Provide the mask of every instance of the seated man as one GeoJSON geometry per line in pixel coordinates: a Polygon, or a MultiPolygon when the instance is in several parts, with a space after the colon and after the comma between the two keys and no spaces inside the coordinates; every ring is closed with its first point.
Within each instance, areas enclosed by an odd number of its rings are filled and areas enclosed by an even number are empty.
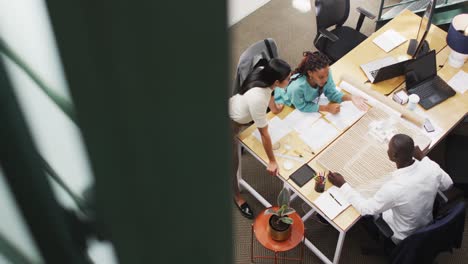
{"type": "Polygon", "coordinates": [[[330,182],[341,189],[339,190],[355,208],[363,215],[377,215],[382,213],[383,219],[393,231],[392,242],[398,243],[418,229],[430,223],[433,219],[432,213],[433,205],[438,190],[444,191],[448,189],[453,183],[449,175],[440,168],[438,164],[426,157],[419,160],[412,159],[415,153],[415,147],[412,138],[403,134],[397,134],[390,140],[387,153],[390,160],[396,164],[397,170],[392,173],[390,178],[375,194],[372,198],[366,199],[350,186],[339,173],[330,173],[328,177],[330,182]]]}

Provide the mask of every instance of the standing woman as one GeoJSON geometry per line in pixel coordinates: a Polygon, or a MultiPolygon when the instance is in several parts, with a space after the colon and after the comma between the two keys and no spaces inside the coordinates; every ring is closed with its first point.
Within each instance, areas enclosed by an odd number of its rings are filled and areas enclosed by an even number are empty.
{"type": "Polygon", "coordinates": [[[276,114],[282,111],[283,106],[275,103],[272,93],[275,87],[284,88],[288,85],[291,74],[291,69],[288,63],[278,58],[275,58],[270,60],[266,66],[254,69],[248,76],[240,88],[240,92],[229,99],[229,112],[233,134],[233,166],[232,179],[235,203],[243,215],[248,218],[252,219],[254,215],[251,209],[244,199],[241,197],[237,177],[237,172],[239,160],[237,153],[238,143],[236,137],[239,132],[241,125],[254,121],[254,122],[260,133],[263,146],[269,160],[267,166],[267,170],[270,175],[278,175],[279,171],[277,162],[273,153],[271,138],[268,131],[267,108],[269,107],[272,112],[276,114]]]}
{"type": "Polygon", "coordinates": [[[325,111],[336,115],[340,110],[340,103],[343,101],[352,101],[357,108],[363,111],[367,110],[365,99],[359,96],[353,96],[345,94],[337,90],[329,67],[330,61],[323,53],[317,52],[310,52],[308,51],[303,53],[304,58],[293,73],[290,83],[286,90],[280,89],[275,89],[275,99],[277,103],[292,105],[297,109],[303,112],[310,112],[325,111]],[[328,105],[319,105],[319,97],[323,92],[330,102],[328,105]]]}

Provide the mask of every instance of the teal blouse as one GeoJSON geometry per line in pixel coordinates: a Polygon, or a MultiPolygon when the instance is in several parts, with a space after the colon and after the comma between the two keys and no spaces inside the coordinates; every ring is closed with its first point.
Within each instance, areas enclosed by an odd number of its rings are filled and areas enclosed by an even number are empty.
{"type": "MultiPolygon", "coordinates": [[[[302,76],[290,83],[286,89],[275,88],[274,94],[275,102],[280,104],[284,104],[289,106],[294,105],[295,108],[303,112],[317,112],[319,108],[318,100],[319,92],[319,87],[312,87],[307,81],[306,76],[302,76]]],[[[323,88],[323,92],[329,101],[340,103],[342,102],[343,93],[337,90],[330,70],[327,82],[323,88]]],[[[293,76],[290,78],[294,78],[297,74],[293,76]]]]}

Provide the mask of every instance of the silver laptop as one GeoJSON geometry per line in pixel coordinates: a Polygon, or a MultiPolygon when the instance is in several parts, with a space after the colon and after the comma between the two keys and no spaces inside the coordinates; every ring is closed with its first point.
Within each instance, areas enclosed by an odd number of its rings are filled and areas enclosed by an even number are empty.
{"type": "Polygon", "coordinates": [[[374,83],[375,77],[376,77],[379,70],[380,69],[387,66],[398,63],[397,59],[393,57],[389,56],[381,59],[379,59],[360,65],[361,68],[364,72],[371,83],[374,83]]]}

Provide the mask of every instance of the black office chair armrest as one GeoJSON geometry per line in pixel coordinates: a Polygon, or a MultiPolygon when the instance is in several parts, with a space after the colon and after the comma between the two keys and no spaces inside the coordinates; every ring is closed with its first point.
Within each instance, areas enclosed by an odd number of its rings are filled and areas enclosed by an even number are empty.
{"type": "Polygon", "coordinates": [[[364,20],[364,17],[368,17],[370,19],[375,19],[376,16],[370,12],[365,9],[361,7],[357,7],[356,9],[360,14],[357,25],[356,26],[356,30],[359,32],[364,20]]]}
{"type": "Polygon", "coordinates": [[[377,227],[382,235],[386,238],[391,238],[394,233],[387,223],[384,221],[382,215],[381,215],[376,219],[375,218],[374,222],[377,227]]]}
{"type": "Polygon", "coordinates": [[[334,42],[338,40],[339,39],[338,36],[337,36],[331,32],[324,28],[320,29],[319,28],[319,33],[323,36],[330,40],[334,42]]]}
{"type": "Polygon", "coordinates": [[[373,18],[374,20],[376,16],[370,12],[365,9],[361,7],[357,7],[356,10],[362,15],[366,16],[368,18],[373,20],[373,18]]]}

